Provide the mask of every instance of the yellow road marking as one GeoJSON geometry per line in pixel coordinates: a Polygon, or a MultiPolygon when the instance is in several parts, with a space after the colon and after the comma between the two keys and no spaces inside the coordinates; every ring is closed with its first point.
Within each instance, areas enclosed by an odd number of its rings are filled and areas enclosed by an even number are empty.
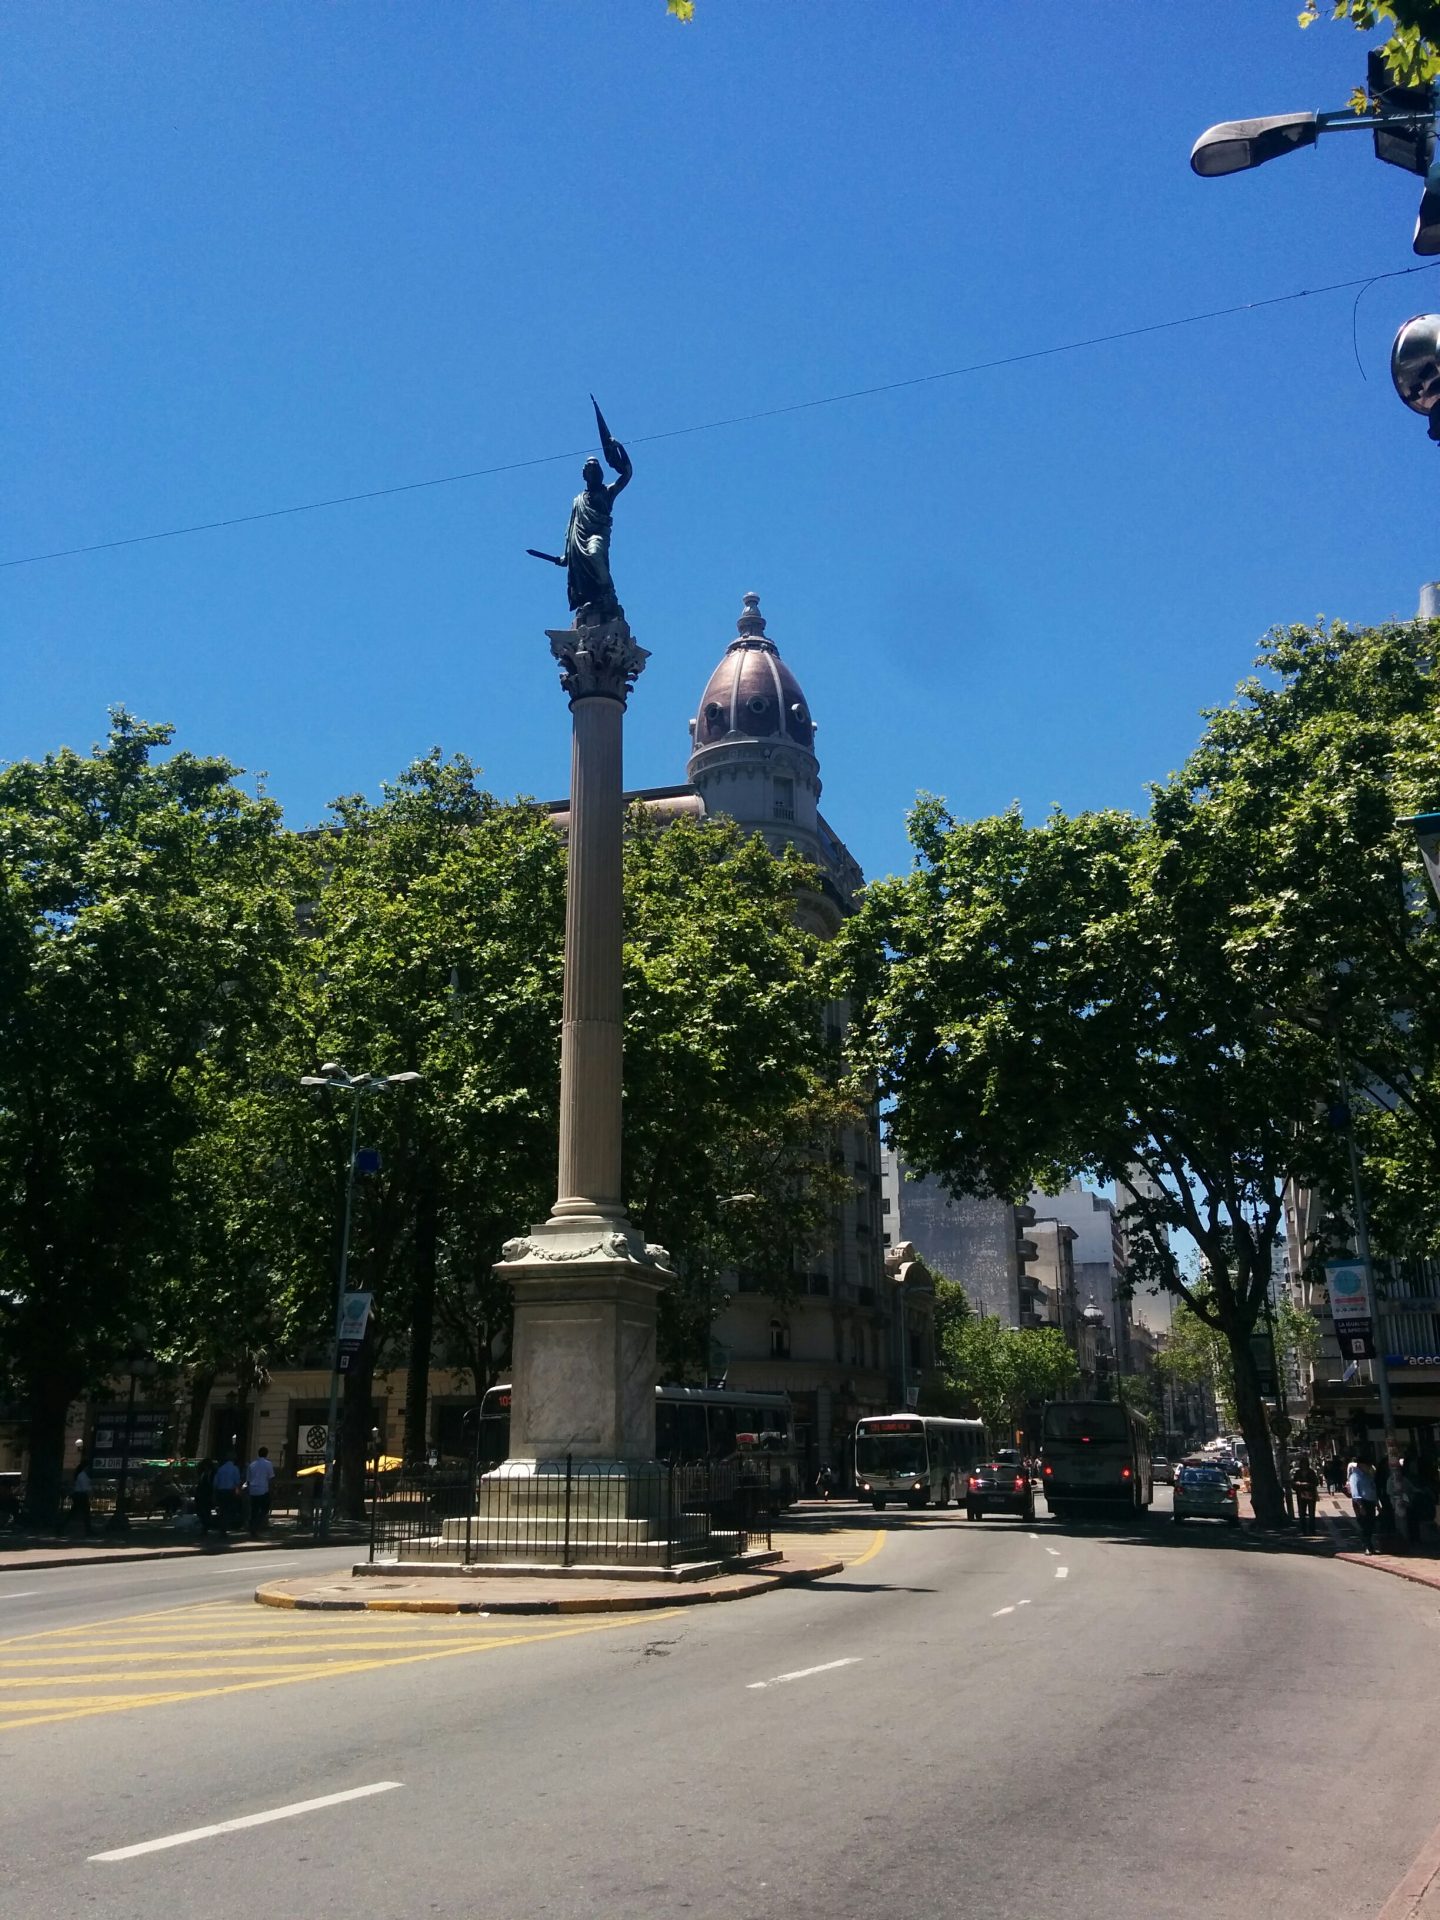
{"type": "Polygon", "coordinates": [[[888,1535],[885,1530],[876,1530],[869,1546],[856,1559],[845,1562],[847,1571],[864,1564],[876,1556],[885,1545],[888,1535]]]}
{"type": "MultiPolygon", "coordinates": [[[[673,1619],[681,1609],[668,1609],[642,1615],[608,1616],[579,1625],[548,1627],[540,1631],[479,1639],[401,1656],[327,1662],[265,1678],[136,1696],[89,1696],[87,1704],[77,1706],[73,1697],[60,1706],[41,1700],[9,1703],[1,1711],[15,1717],[0,1718],[0,1731],[138,1709],[150,1705],[214,1697],[316,1681],[395,1666],[415,1664],[558,1639],[673,1619]]],[[[37,1677],[31,1684],[47,1684],[37,1677]]]]}

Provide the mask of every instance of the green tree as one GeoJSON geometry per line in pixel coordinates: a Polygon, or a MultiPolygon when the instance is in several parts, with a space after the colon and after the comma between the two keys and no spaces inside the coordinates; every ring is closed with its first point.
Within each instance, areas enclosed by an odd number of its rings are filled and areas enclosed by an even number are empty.
{"type": "Polygon", "coordinates": [[[1178,1295],[1227,1342],[1239,1424],[1250,1446],[1257,1514],[1272,1521],[1281,1509],[1249,1341],[1264,1307],[1287,1177],[1340,1196],[1346,1189],[1338,1139],[1328,1124],[1342,1069],[1374,1096],[1359,1103],[1358,1123],[1374,1151],[1383,1139],[1393,1168],[1407,1168],[1412,1251],[1434,1231],[1421,1169],[1440,1141],[1440,959],[1432,912],[1395,815],[1440,805],[1434,623],[1408,623],[1355,633],[1341,627],[1293,628],[1269,636],[1256,678],[1208,718],[1202,741],[1182,769],[1154,789],[1148,819],[1117,813],[1062,816],[1029,830],[1015,813],[964,825],[926,801],[913,819],[916,873],[873,889],[850,937],[857,983],[870,998],[868,1058],[897,1102],[896,1133],[911,1163],[942,1173],[957,1190],[1014,1194],[1080,1170],[1114,1182],[1125,1206],[1139,1279],[1178,1295]],[[1199,1295],[1181,1263],[1185,1237],[1203,1253],[1210,1289],[1199,1295]]]}
{"type": "Polygon", "coordinates": [[[952,1413],[978,1413],[991,1435],[1011,1445],[1014,1431],[1031,1408],[1061,1395],[1078,1380],[1078,1368],[1072,1351],[1057,1328],[1010,1329],[994,1317],[955,1313],[947,1309],[937,1320],[937,1340],[942,1378],[927,1400],[952,1413]]]}
{"type": "Polygon", "coordinates": [[[816,873],[789,849],[780,857],[725,817],[659,825],[637,808],[626,842],[625,1065],[624,1167],[629,1209],[648,1239],[668,1247],[680,1282],[661,1303],[661,1353],[665,1372],[704,1378],[713,1316],[723,1305],[722,1274],[739,1268],[783,1305],[814,1250],[825,1240],[850,1175],[829,1150],[838,1129],[857,1118],[826,1023],[835,984],[827,947],[797,919],[797,904],[817,885],[816,873]]]}
{"type": "MultiPolygon", "coordinates": [[[[1361,33],[1391,28],[1383,47],[1387,68],[1394,83],[1412,86],[1440,75],[1440,5],[1434,0],[1329,0],[1329,18],[1348,22],[1361,33]]],[[[1305,0],[1297,16],[1302,29],[1322,18],[1321,0],[1305,0]]],[[[1358,90],[1357,107],[1364,106],[1364,89],[1358,90]]]]}
{"type": "Polygon", "coordinates": [[[66,1407],[115,1372],[132,1324],[154,1318],[182,1231],[175,1165],[201,1127],[199,1080],[242,1060],[269,1008],[293,940],[293,895],[276,809],[241,792],[228,763],[183,752],[163,756],[173,733],[115,710],[107,742],[83,756],[68,750],[0,770],[0,1008],[0,1362],[27,1409],[31,1509],[44,1520],[58,1507],[66,1407]]]}

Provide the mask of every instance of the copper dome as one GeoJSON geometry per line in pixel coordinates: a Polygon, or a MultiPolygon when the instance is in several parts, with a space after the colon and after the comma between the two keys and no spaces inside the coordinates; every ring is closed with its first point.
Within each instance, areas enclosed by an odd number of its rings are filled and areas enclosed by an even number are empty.
{"type": "Polygon", "coordinates": [[[765,619],[760,613],[758,594],[746,593],[736,635],[706,686],[692,730],[696,750],[730,739],[786,739],[808,751],[814,751],[814,725],[802,689],[765,632],[765,619]]]}

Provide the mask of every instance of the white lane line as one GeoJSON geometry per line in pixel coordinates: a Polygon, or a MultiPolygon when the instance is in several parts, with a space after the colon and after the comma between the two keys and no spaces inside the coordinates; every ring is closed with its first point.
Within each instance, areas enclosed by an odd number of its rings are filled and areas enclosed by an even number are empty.
{"type": "Polygon", "coordinates": [[[1016,1604],[1022,1607],[1031,1604],[1031,1600],[1027,1598],[1022,1600],[1016,1604]]]}
{"type": "Polygon", "coordinates": [[[1016,1610],[1014,1605],[1009,1605],[1001,1608],[993,1612],[991,1617],[993,1618],[1011,1614],[1016,1610]]]}
{"type": "Polygon", "coordinates": [[[39,1590],[25,1590],[5,1593],[0,1593],[0,1600],[7,1600],[34,1597],[38,1594],[39,1590]]]}
{"type": "Polygon", "coordinates": [[[1062,1566],[1055,1569],[1055,1577],[1058,1579],[1064,1579],[1068,1577],[1069,1567],[1062,1566]]]}
{"type": "Polygon", "coordinates": [[[788,1672],[770,1679],[753,1683],[747,1683],[747,1690],[759,1690],[842,1668],[859,1662],[860,1655],[841,1659],[805,1669],[788,1672]]]}
{"type": "Polygon", "coordinates": [[[1059,1558],[1060,1550],[1047,1546],[1046,1552],[1053,1557],[1059,1558]]]}
{"type": "Polygon", "coordinates": [[[205,1838],[266,1824],[397,1789],[404,1783],[393,1781],[382,1781],[357,1788],[295,1803],[272,1810],[200,1827],[153,1840],[103,1852],[89,1857],[94,1862],[120,1861],[191,1843],[205,1838]]]}
{"type": "Polygon", "coordinates": [[[1038,1540],[1039,1538],[1038,1534],[1032,1532],[1027,1534],[1027,1538],[1031,1540],[1038,1540]]]}

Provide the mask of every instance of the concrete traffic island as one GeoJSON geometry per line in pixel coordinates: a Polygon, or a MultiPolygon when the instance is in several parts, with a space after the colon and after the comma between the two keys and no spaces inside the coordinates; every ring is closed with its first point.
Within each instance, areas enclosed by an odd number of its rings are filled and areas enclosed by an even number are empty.
{"type": "Polygon", "coordinates": [[[814,1582],[842,1571],[844,1559],[777,1554],[754,1556],[750,1565],[730,1572],[716,1565],[683,1569],[684,1578],[659,1579],[646,1569],[641,1578],[618,1575],[610,1570],[575,1568],[561,1570],[499,1569],[493,1566],[416,1571],[400,1566],[366,1565],[343,1577],[305,1576],[268,1582],[256,1588],[255,1599],[261,1605],[284,1609],[438,1614],[505,1615],[628,1613],[752,1598],[792,1585],[814,1582]]]}

